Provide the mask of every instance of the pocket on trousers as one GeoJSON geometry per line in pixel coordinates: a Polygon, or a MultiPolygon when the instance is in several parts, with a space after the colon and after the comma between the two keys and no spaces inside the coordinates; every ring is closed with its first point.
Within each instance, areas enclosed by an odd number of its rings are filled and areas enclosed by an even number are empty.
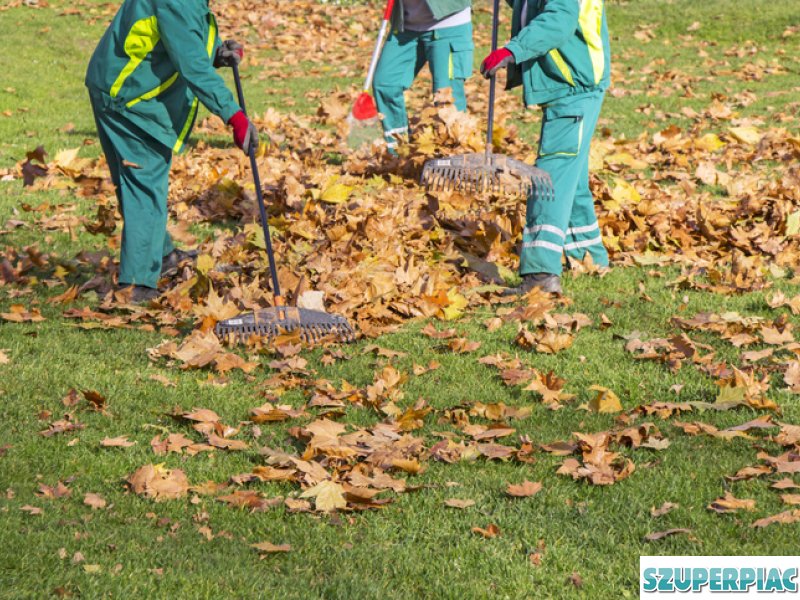
{"type": "Polygon", "coordinates": [[[575,156],[579,153],[583,140],[583,115],[574,111],[570,114],[548,108],[542,128],[538,156],[542,157],[556,155],[575,156]]]}
{"type": "Polygon", "coordinates": [[[450,58],[449,79],[465,79],[470,77],[473,71],[474,49],[474,45],[471,40],[452,40],[450,43],[450,58]]]}

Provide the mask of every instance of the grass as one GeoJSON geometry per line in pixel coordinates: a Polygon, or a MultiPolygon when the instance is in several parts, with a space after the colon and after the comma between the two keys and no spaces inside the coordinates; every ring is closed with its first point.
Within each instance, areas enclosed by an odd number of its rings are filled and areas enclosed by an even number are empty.
{"type": "MultiPolygon", "coordinates": [[[[553,474],[560,460],[540,452],[532,465],[478,461],[447,465],[431,462],[425,474],[408,478],[425,489],[400,496],[383,511],[322,517],[287,514],[282,507],[258,515],[235,510],[215,501],[155,503],[123,492],[122,480],[140,465],[156,461],[148,441],[163,429],[184,431],[166,415],[173,408],[212,407],[226,423],[237,423],[262,402],[259,382],[234,374],[226,388],[207,385],[205,372],[184,372],[148,361],[145,350],[161,341],[160,334],[137,330],[85,331],[76,328],[45,300],[59,291],[38,284],[22,302],[38,302],[46,321],[38,324],[0,324],[0,344],[12,361],[0,367],[0,446],[11,445],[0,461],[0,523],[5,537],[0,556],[0,598],[39,598],[56,591],[81,597],[480,598],[635,597],[640,554],[796,554],[797,525],[749,529],[752,516],[715,515],[704,507],[725,492],[724,476],[757,461],[751,442],[685,436],[667,422],[655,421],[673,444],[663,452],[635,451],[636,473],[612,487],[591,487],[553,474]],[[61,397],[72,388],[100,390],[109,400],[109,415],[78,410],[84,431],[47,439],[37,434],[47,426],[40,413],[62,414],[61,397]],[[511,500],[503,494],[506,485],[527,479],[544,482],[544,490],[533,499],[511,500]],[[72,478],[70,499],[44,500],[34,495],[39,485],[72,478]],[[249,544],[264,541],[292,544],[293,552],[260,560],[249,544]],[[679,535],[648,545],[644,535],[674,527],[692,528],[695,539],[679,535]],[[126,434],[138,444],[130,449],[103,449],[100,439],[126,434]],[[85,492],[99,492],[111,506],[95,512],[81,503],[85,492]],[[443,500],[454,497],[475,500],[475,506],[464,511],[444,507],[443,500]],[[662,518],[652,518],[649,509],[668,500],[681,506],[662,518]],[[495,523],[502,535],[486,541],[469,530],[495,523]],[[543,540],[543,565],[533,568],[527,557],[543,540]],[[170,389],[149,378],[158,373],[177,384],[170,389]],[[37,517],[20,510],[25,504],[44,508],[37,517]],[[197,529],[209,526],[215,538],[208,541],[197,529]],[[581,588],[567,581],[574,572],[582,577],[581,588]]],[[[741,109],[741,116],[768,120],[778,112],[793,116],[788,126],[797,130],[797,105],[788,91],[798,86],[798,34],[784,38],[781,33],[800,19],[800,8],[793,0],[637,1],[608,4],[617,70],[633,94],[608,99],[603,117],[615,136],[632,138],[649,129],[688,123],[679,113],[685,105],[701,111],[716,93],[754,92],[758,100],[741,109]],[[673,71],[691,83],[694,97],[655,95],[652,78],[673,71]],[[746,63],[780,61],[786,72],[749,82],[735,76],[746,63]],[[733,75],[714,77],[695,53],[700,39],[711,42],[706,51],[733,75]],[[759,48],[757,56],[724,56],[749,40],[759,48]],[[654,40],[643,44],[633,35],[645,25],[653,25],[654,40]],[[662,119],[635,110],[649,103],[668,116],[662,119]],[[689,41],[687,29],[694,21],[702,24],[689,41]]],[[[567,379],[566,390],[586,402],[592,383],[613,388],[628,408],[650,401],[675,399],[671,386],[684,383],[681,400],[713,399],[713,381],[687,366],[674,375],[656,363],[632,361],[616,337],[637,330],[656,337],[672,333],[671,316],[726,311],[775,316],[759,293],[730,298],[697,292],[674,292],[665,285],[678,273],[667,269],[662,278],[648,277],[646,268],[617,269],[605,278],[581,277],[564,282],[575,311],[585,312],[597,323],[602,312],[615,324],[607,330],[591,327],[579,334],[573,347],[554,356],[521,353],[524,362],[567,379]],[[639,300],[640,280],[654,302],[639,300]]],[[[4,78],[0,96],[0,134],[0,169],[10,167],[40,142],[51,152],[94,140],[94,129],[82,82],[84,66],[112,8],[104,4],[82,3],[83,14],[59,16],[66,4],[52,1],[50,9],[13,8],[0,13],[6,48],[25,48],[26,69],[15,52],[0,55],[4,78]]],[[[492,369],[477,363],[477,355],[514,351],[510,327],[488,334],[480,323],[488,315],[476,314],[455,326],[483,346],[476,355],[452,355],[419,333],[421,322],[378,340],[380,346],[408,353],[393,362],[403,372],[436,358],[443,367],[404,384],[405,406],[422,396],[436,409],[477,401],[534,406],[532,417],[513,424],[537,443],[567,439],[573,431],[598,431],[613,426],[613,417],[566,408],[553,413],[516,389],[505,387],[492,369]]],[[[168,467],[185,469],[191,481],[220,480],[260,463],[256,451],[164,457],[168,467]]],[[[28,227],[0,236],[2,246],[38,245],[63,257],[97,246],[102,240],[81,232],[76,236],[28,227]]],[[[365,343],[344,349],[353,359],[325,367],[318,350],[307,357],[319,377],[365,386],[385,360],[362,352],[365,343]]],[[[29,193],[12,182],[0,184],[0,230],[9,218],[31,221],[21,204],[78,202],[80,210],[92,213],[91,203],[57,191],[29,193]]],[[[758,517],[783,511],[777,495],[755,480],[729,484],[737,497],[756,498],[758,517]]],[[[304,95],[310,90],[334,87],[331,81],[301,76],[280,81],[298,104],[293,110],[314,110],[304,95]]],[[[287,425],[265,426],[257,445],[287,447],[287,425]]],[[[756,415],[741,411],[698,416],[722,428],[743,422],[756,415]]],[[[774,391],[786,422],[799,422],[800,406],[795,397],[774,391]]],[[[262,95],[265,81],[245,81],[254,109],[264,110],[276,97],[262,95]]],[[[380,417],[367,409],[349,409],[343,421],[361,425],[376,423],[380,417]]],[[[0,287],[0,312],[5,312],[23,290],[0,287]]],[[[293,488],[279,484],[259,484],[268,495],[287,495],[293,488]]],[[[429,439],[446,427],[429,418],[420,434],[429,439]]],[[[296,406],[305,398],[291,391],[282,399],[296,406]]],[[[706,341],[734,359],[734,352],[709,337],[706,341]]],[[[86,146],[80,155],[97,156],[97,142],[86,146]]],[[[793,295],[790,285],[778,281],[775,286],[793,295]]],[[[710,122],[710,131],[726,126],[710,122]]]]}

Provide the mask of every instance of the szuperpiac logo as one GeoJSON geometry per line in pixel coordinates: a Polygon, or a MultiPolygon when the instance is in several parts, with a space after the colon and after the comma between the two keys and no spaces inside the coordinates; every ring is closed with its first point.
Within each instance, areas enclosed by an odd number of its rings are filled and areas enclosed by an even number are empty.
{"type": "Polygon", "coordinates": [[[781,597],[800,596],[800,556],[644,556],[640,560],[640,597],[647,598],[658,596],[676,598],[683,594],[691,598],[762,597],[766,594],[781,597]]]}

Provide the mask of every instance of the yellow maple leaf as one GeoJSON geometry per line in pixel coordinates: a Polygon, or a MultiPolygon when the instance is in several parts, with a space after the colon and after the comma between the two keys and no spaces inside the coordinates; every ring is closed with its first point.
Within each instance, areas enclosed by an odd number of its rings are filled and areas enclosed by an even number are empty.
{"type": "Polygon", "coordinates": [[[601,413],[612,413],[619,412],[623,410],[620,400],[614,392],[608,388],[597,385],[592,385],[589,390],[597,392],[595,397],[590,401],[589,406],[590,410],[601,413]]]}
{"type": "Polygon", "coordinates": [[[454,320],[463,315],[464,310],[468,304],[468,300],[462,295],[457,292],[456,288],[453,288],[447,293],[447,297],[449,304],[441,309],[444,320],[454,320]]]}
{"type": "Polygon", "coordinates": [[[306,490],[300,497],[303,498],[314,498],[316,509],[323,512],[331,512],[337,509],[342,509],[346,507],[346,501],[343,494],[344,488],[338,483],[329,480],[325,480],[306,490]]]}
{"type": "Polygon", "coordinates": [[[333,177],[326,185],[321,194],[319,199],[324,202],[331,204],[339,204],[344,202],[348,199],[354,188],[338,182],[338,177],[333,177]]]}
{"type": "Polygon", "coordinates": [[[741,127],[735,127],[729,128],[728,132],[739,142],[754,145],[761,141],[762,135],[756,127],[752,126],[743,126],[741,127]]]}

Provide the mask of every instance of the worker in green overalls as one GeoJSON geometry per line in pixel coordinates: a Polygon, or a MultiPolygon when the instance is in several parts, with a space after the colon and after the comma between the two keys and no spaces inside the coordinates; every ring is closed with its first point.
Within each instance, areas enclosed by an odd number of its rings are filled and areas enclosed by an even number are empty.
{"type": "Polygon", "coordinates": [[[206,0],[125,0],[95,50],[89,64],[86,79],[99,137],[111,174],[124,223],[123,227],[118,282],[121,287],[131,287],[131,302],[146,302],[158,296],[157,285],[161,275],[193,255],[175,248],[166,229],[168,180],[172,154],[183,150],[196,118],[199,101],[233,127],[234,143],[246,152],[258,144],[257,130],[244,114],[214,67],[237,65],[243,54],[242,46],[234,41],[220,42],[215,19],[206,0]]]}
{"type": "Polygon", "coordinates": [[[374,78],[373,88],[377,109],[383,116],[382,124],[385,138],[390,150],[396,147],[398,138],[406,138],[409,130],[404,91],[409,89],[418,73],[428,63],[432,75],[434,92],[447,88],[451,88],[456,107],[461,111],[466,111],[467,105],[464,87],[465,81],[472,73],[474,43],[471,16],[471,0],[397,0],[392,15],[392,31],[383,49],[374,78]]]}
{"type": "Polygon", "coordinates": [[[605,92],[610,84],[610,52],[604,0],[506,0],[513,6],[512,38],[505,46],[491,53],[482,63],[481,72],[487,77],[508,66],[508,88],[523,85],[525,105],[541,105],[543,116],[536,166],[550,173],[555,191],[555,201],[528,199],[520,262],[521,286],[513,289],[509,293],[524,293],[535,287],[551,292],[561,293],[562,255],[580,262],[588,253],[595,265],[608,266],[608,256],[598,224],[589,183],[589,147],[599,116],[605,92]]]}

